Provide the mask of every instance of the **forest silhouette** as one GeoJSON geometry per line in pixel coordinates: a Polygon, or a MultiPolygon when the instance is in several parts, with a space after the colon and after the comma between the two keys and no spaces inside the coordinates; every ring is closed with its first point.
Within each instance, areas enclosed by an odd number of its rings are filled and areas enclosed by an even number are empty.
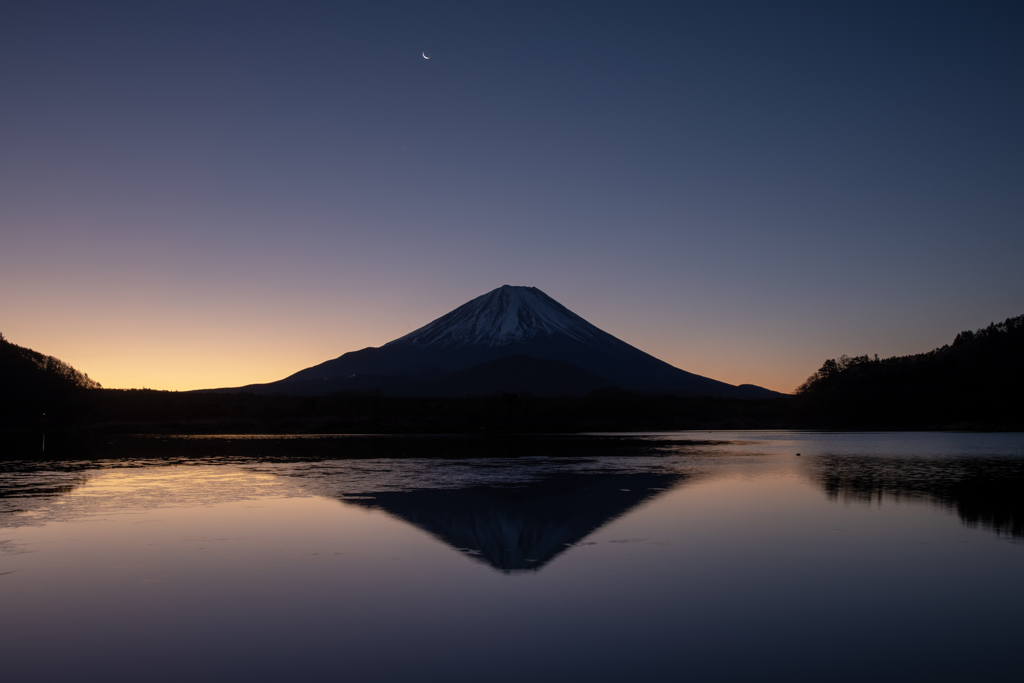
{"type": "Polygon", "coordinates": [[[948,428],[1021,427],[1021,389],[1024,384],[1024,316],[1016,316],[975,331],[960,332],[952,343],[926,353],[882,359],[865,355],[828,360],[796,391],[796,409],[802,420],[817,427],[834,428],[916,429],[940,426],[948,428]]]}

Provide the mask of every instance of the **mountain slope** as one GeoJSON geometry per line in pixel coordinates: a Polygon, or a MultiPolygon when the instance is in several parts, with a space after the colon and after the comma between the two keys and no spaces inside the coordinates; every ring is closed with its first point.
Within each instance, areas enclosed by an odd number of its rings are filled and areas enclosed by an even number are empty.
{"type": "Polygon", "coordinates": [[[568,363],[554,360],[543,360],[521,355],[514,355],[486,362],[432,381],[418,382],[408,387],[404,393],[437,396],[467,396],[501,392],[542,396],[580,395],[611,386],[610,382],[594,374],[568,363]]]}
{"type": "Polygon", "coordinates": [[[338,391],[377,388],[400,394],[408,382],[430,381],[502,358],[517,356],[568,363],[609,383],[632,391],[739,397],[764,397],[778,394],[752,385],[737,387],[678,369],[606,333],[558,303],[536,288],[505,285],[473,300],[430,323],[379,348],[369,348],[347,354],[296,373],[280,381],[263,385],[250,385],[241,389],[261,393],[320,395],[338,391]]]}
{"type": "Polygon", "coordinates": [[[21,399],[29,397],[100,387],[98,383],[61,360],[9,342],[0,333],[0,393],[21,399]]]}
{"type": "Polygon", "coordinates": [[[61,360],[9,342],[0,334],[0,429],[9,428],[23,429],[31,425],[45,424],[42,420],[51,420],[65,416],[77,409],[92,395],[99,393],[90,390],[99,388],[100,384],[61,360]]]}

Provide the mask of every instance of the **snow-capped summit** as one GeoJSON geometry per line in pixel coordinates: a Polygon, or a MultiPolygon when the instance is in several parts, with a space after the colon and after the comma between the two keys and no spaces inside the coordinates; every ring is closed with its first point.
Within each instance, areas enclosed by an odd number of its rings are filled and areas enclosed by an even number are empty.
{"type": "Polygon", "coordinates": [[[400,338],[388,343],[385,347],[412,345],[422,347],[453,347],[471,345],[499,346],[528,341],[536,338],[559,334],[589,344],[607,343],[612,337],[563,306],[540,290],[534,287],[504,285],[470,301],[438,319],[400,338]]]}

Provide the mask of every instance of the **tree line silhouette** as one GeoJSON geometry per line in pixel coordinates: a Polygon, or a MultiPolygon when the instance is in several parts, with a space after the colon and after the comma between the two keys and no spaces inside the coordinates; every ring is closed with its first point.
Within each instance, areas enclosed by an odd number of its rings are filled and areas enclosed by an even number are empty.
{"type": "Polygon", "coordinates": [[[0,333],[0,384],[3,388],[4,395],[12,395],[29,400],[33,398],[82,389],[96,389],[101,388],[100,384],[61,360],[12,343],[0,333]]]}
{"type": "Polygon", "coordinates": [[[865,355],[826,360],[796,391],[795,410],[802,420],[814,426],[836,428],[922,429],[927,428],[1021,428],[1024,424],[1024,318],[1023,314],[978,330],[960,332],[952,343],[925,353],[881,359],[865,355]]]}

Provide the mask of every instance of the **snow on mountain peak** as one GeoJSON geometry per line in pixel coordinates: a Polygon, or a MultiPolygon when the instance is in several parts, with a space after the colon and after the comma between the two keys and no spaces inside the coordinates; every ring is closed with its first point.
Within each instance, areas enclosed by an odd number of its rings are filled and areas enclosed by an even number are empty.
{"type": "Polygon", "coordinates": [[[426,325],[385,345],[406,345],[444,347],[471,345],[499,346],[551,335],[565,335],[588,344],[603,343],[614,338],[589,323],[534,287],[504,285],[467,303],[426,325]]]}

